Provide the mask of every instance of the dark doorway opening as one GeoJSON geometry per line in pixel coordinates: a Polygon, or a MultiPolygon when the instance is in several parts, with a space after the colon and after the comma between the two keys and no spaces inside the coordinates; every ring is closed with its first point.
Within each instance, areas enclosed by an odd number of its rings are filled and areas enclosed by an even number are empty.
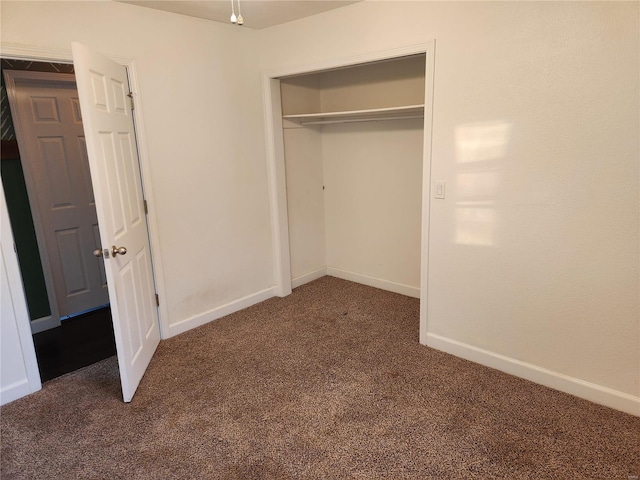
{"type": "Polygon", "coordinates": [[[92,364],[116,354],[115,341],[112,324],[110,307],[100,309],[64,320],[60,326],[33,335],[35,349],[42,383],[92,364]]]}
{"type": "MultiPolygon", "coordinates": [[[[26,189],[22,166],[2,71],[6,70],[23,70],[44,72],[73,73],[73,64],[65,64],[2,59],[0,71],[0,135],[2,142],[1,171],[9,215],[15,241],[29,312],[32,322],[50,313],[46,287],[43,280],[42,266],[34,231],[32,214],[26,189]]],[[[115,342],[110,308],[107,306],[90,312],[77,315],[63,320],[59,326],[35,333],[33,338],[42,383],[109,357],[116,354],[115,342]]]]}

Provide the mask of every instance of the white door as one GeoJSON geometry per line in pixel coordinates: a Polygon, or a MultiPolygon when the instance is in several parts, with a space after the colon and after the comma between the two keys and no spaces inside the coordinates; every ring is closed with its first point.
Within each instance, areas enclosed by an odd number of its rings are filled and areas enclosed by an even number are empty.
{"type": "Polygon", "coordinates": [[[159,342],[160,337],[147,227],[139,166],[126,68],[76,43],[72,43],[73,57],[91,174],[94,190],[112,314],[124,402],[131,400],[159,342]]]}
{"type": "Polygon", "coordinates": [[[103,263],[91,254],[99,244],[99,231],[90,176],[75,79],[73,74],[4,70],[10,102],[38,241],[48,288],[58,308],[52,308],[55,324],[60,325],[59,316],[66,316],[99,307],[109,302],[103,263]]]}

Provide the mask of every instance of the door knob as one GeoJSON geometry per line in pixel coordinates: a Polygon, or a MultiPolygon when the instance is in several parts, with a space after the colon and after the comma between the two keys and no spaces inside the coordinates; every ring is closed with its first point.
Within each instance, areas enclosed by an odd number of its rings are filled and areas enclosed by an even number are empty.
{"type": "Polygon", "coordinates": [[[127,253],[127,249],[124,247],[117,247],[114,245],[113,245],[111,251],[112,249],[112,256],[115,257],[119,254],[120,255],[124,255],[127,253]]]}
{"type": "Polygon", "coordinates": [[[103,252],[101,248],[98,248],[93,251],[93,255],[97,257],[101,257],[103,256],[103,252]]]}

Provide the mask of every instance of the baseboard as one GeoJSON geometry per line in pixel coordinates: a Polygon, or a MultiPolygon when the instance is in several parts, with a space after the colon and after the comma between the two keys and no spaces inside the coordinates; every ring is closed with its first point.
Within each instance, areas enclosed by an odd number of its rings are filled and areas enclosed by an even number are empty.
{"type": "Polygon", "coordinates": [[[291,279],[292,288],[295,288],[315,280],[327,275],[327,270],[326,266],[321,268],[313,271],[297,277],[291,279]]]}
{"type": "Polygon", "coordinates": [[[225,316],[256,304],[275,296],[275,286],[241,298],[194,316],[190,317],[179,322],[169,325],[168,335],[163,336],[163,339],[167,339],[225,316]]]}
{"type": "Polygon", "coordinates": [[[426,345],[433,348],[504,372],[596,403],[640,417],[640,397],[635,396],[575,378],[492,352],[428,332],[426,345]]]}
{"type": "Polygon", "coordinates": [[[343,279],[388,291],[416,298],[420,298],[420,288],[393,282],[365,275],[342,270],[328,266],[326,269],[326,274],[332,276],[343,279]]]}
{"type": "Polygon", "coordinates": [[[36,319],[30,322],[31,330],[32,334],[39,333],[50,329],[55,328],[61,325],[61,321],[54,319],[50,314],[49,316],[36,319]]]}
{"type": "Polygon", "coordinates": [[[34,392],[41,389],[32,390],[29,380],[25,377],[24,379],[18,381],[4,387],[0,391],[0,405],[4,405],[34,392]]]}

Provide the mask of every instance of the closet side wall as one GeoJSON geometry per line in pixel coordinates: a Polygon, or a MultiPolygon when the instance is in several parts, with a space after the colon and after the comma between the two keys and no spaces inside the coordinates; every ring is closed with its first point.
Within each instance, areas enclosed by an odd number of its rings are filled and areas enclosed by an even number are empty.
{"type": "Polygon", "coordinates": [[[326,265],[325,248],[325,210],[323,192],[322,138],[318,128],[298,128],[284,128],[285,162],[287,189],[287,209],[288,207],[291,276],[295,284],[296,280],[324,269],[326,265]]]}
{"type": "MultiPolygon", "coordinates": [[[[320,127],[306,128],[285,120],[283,126],[289,233],[291,276],[295,286],[315,277],[324,275],[326,266],[325,248],[325,216],[323,192],[322,143],[320,127]]],[[[281,93],[283,114],[305,113],[311,111],[320,111],[320,97],[318,76],[312,75],[281,81],[281,93]]]]}

